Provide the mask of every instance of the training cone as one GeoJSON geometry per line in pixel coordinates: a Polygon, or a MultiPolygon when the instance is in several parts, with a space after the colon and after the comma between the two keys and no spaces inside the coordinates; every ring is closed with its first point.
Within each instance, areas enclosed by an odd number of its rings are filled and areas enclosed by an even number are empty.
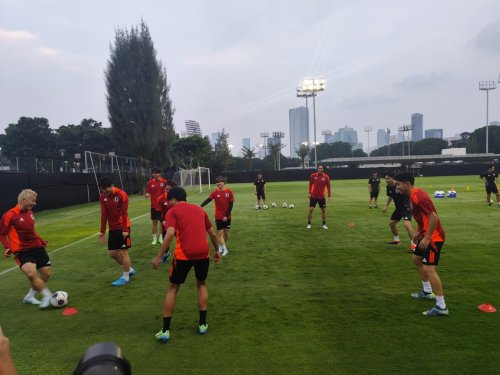
{"type": "Polygon", "coordinates": [[[72,307],[67,307],[62,313],[62,315],[66,316],[70,316],[75,314],[78,313],[78,310],[72,307]]]}
{"type": "Polygon", "coordinates": [[[352,228],[356,227],[355,226],[355,223],[351,221],[352,222],[349,222],[347,223],[347,227],[352,228]]]}
{"type": "Polygon", "coordinates": [[[478,306],[478,309],[484,312],[491,313],[493,313],[497,311],[495,307],[493,305],[489,304],[482,304],[478,306]]]}

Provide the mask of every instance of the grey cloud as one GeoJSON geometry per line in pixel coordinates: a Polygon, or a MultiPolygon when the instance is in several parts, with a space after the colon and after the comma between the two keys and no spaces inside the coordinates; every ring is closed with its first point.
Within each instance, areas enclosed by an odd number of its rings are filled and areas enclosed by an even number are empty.
{"type": "Polygon", "coordinates": [[[486,54],[491,55],[500,55],[500,21],[490,24],[485,27],[472,39],[470,43],[472,47],[486,54]]]}
{"type": "Polygon", "coordinates": [[[409,76],[394,84],[396,88],[404,89],[419,90],[425,90],[434,88],[445,82],[449,81],[450,77],[449,73],[441,73],[434,72],[427,74],[416,74],[409,76]]]}

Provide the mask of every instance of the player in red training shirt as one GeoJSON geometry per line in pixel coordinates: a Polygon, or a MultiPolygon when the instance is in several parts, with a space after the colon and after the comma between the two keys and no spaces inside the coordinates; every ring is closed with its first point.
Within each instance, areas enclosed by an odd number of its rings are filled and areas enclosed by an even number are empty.
{"type": "Polygon", "coordinates": [[[47,242],[41,239],[35,230],[35,220],[32,208],[36,205],[37,193],[32,190],[26,189],[18,195],[18,204],[3,215],[0,225],[0,240],[5,249],[4,256],[9,257],[14,253],[15,259],[21,270],[27,277],[31,284],[31,288],[28,293],[23,299],[23,303],[39,305],[40,310],[46,308],[50,305],[51,291],[47,288],[46,283],[51,275],[51,262],[45,248],[47,242]],[[42,300],[41,302],[34,297],[38,291],[42,294],[42,300]]]}
{"type": "Polygon", "coordinates": [[[312,214],[317,203],[321,209],[322,217],[322,229],[328,229],[326,222],[326,201],[325,194],[327,189],[328,193],[328,199],[330,203],[331,197],[330,180],[329,176],[324,172],[324,164],[319,164],[317,168],[317,172],[311,174],[309,182],[309,194],[308,196],[310,200],[308,215],[307,221],[308,219],[307,229],[310,229],[311,227],[312,214]]]}
{"type": "Polygon", "coordinates": [[[100,197],[101,211],[101,225],[99,235],[99,240],[104,243],[105,239],[106,225],[109,222],[108,248],[110,256],[119,264],[123,266],[123,275],[112,283],[113,286],[120,286],[128,284],[131,277],[136,274],[136,270],[132,268],[128,250],[131,246],[130,227],[130,221],[128,215],[128,196],[125,191],[115,187],[113,183],[109,177],[102,177],[99,182],[102,192],[100,197]]]}
{"type": "Polygon", "coordinates": [[[410,205],[410,209],[414,218],[418,225],[414,238],[416,245],[413,256],[413,261],[419,272],[423,287],[422,291],[410,294],[413,298],[422,299],[436,300],[436,306],[424,312],[423,315],[430,316],[437,316],[448,315],[448,309],[445,303],[442,285],[441,281],[436,269],[438,264],[442,247],[445,240],[445,233],[442,227],[434,205],[428,194],[424,191],[414,187],[414,176],[408,172],[403,172],[396,175],[394,178],[397,187],[401,193],[409,197],[410,205]]]}
{"type": "Polygon", "coordinates": [[[216,227],[218,232],[219,250],[224,257],[228,254],[228,250],[226,246],[228,239],[231,222],[231,212],[233,208],[234,198],[234,194],[230,189],[225,187],[227,180],[225,176],[218,176],[215,181],[217,187],[201,205],[203,207],[214,199],[215,201],[215,215],[216,227]]]}
{"type": "MultiPolygon", "coordinates": [[[[162,229],[162,238],[164,238],[166,234],[166,215],[168,211],[171,207],[168,203],[168,198],[167,200],[169,190],[174,186],[176,186],[176,182],[172,180],[166,180],[164,192],[157,198],[157,207],[161,207],[161,215],[162,219],[161,223],[162,229]]],[[[166,260],[170,254],[168,250],[162,259],[162,263],[166,260]]]]}
{"type": "Polygon", "coordinates": [[[145,198],[150,198],[151,203],[152,237],[152,244],[154,245],[162,242],[162,238],[160,234],[158,234],[158,223],[162,224],[160,223],[164,220],[161,214],[161,206],[158,206],[158,197],[164,193],[165,185],[167,180],[161,177],[161,169],[157,167],[152,169],[152,177],[146,185],[146,191],[145,198]]]}
{"type": "Polygon", "coordinates": [[[206,236],[207,232],[214,248],[213,258],[215,262],[220,262],[222,259],[217,247],[217,238],[207,214],[204,210],[197,206],[186,202],[186,191],[180,187],[172,187],[168,194],[168,202],[171,207],[166,216],[167,233],[158,254],[152,262],[153,268],[158,269],[162,257],[169,248],[175,234],[176,237],[176,246],[174,252],[174,258],[170,270],[170,284],[165,299],[163,321],[163,328],[154,336],[159,342],[166,343],[170,337],[169,329],[176,301],[176,297],[181,284],[183,284],[191,268],[194,267],[196,279],[197,296],[199,311],[199,323],[198,330],[199,334],[206,334],[208,327],[207,320],[208,292],[205,280],[208,276],[210,248],[206,236]]]}

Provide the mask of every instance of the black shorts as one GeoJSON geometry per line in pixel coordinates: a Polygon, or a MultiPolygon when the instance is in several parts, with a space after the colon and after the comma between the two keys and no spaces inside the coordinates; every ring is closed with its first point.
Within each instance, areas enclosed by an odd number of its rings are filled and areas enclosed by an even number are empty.
{"type": "Polygon", "coordinates": [[[422,257],[422,263],[425,265],[432,265],[437,266],[439,262],[440,254],[442,246],[444,242],[430,242],[428,246],[425,250],[420,249],[419,246],[420,240],[416,243],[416,247],[413,254],[422,257]]]}
{"type": "Polygon", "coordinates": [[[370,194],[370,198],[378,198],[379,194],[379,191],[371,191],[370,194]]]}
{"type": "Polygon", "coordinates": [[[498,193],[498,189],[496,184],[487,184],[485,187],[487,195],[492,193],[496,194],[498,193]]]}
{"type": "Polygon", "coordinates": [[[257,194],[257,198],[258,200],[262,199],[264,200],[266,199],[265,194],[265,192],[261,192],[257,191],[256,196],[257,194]]]}
{"type": "Polygon", "coordinates": [[[405,209],[396,209],[391,216],[391,220],[394,221],[399,221],[402,219],[405,221],[411,221],[412,217],[412,215],[408,209],[404,208],[405,209]]]}
{"type": "Polygon", "coordinates": [[[108,250],[126,250],[130,248],[131,246],[130,228],[128,228],[128,231],[129,235],[124,238],[122,234],[122,230],[109,230],[108,241],[108,250]]]}
{"type": "Polygon", "coordinates": [[[162,212],[161,211],[157,211],[155,208],[151,208],[151,220],[163,220],[162,216],[162,212]]]}
{"type": "Polygon", "coordinates": [[[216,222],[216,226],[217,230],[221,230],[225,229],[229,230],[231,225],[231,219],[229,219],[226,221],[216,219],[215,222],[216,222]]]}
{"type": "Polygon", "coordinates": [[[317,203],[318,204],[320,208],[326,208],[326,199],[324,198],[322,199],[310,198],[310,207],[315,207],[317,203]]]}
{"type": "Polygon", "coordinates": [[[51,262],[45,248],[42,247],[38,248],[30,249],[26,251],[22,251],[15,253],[15,257],[16,261],[20,268],[27,263],[32,263],[36,264],[36,268],[38,269],[51,266],[51,262]]]}
{"type": "Polygon", "coordinates": [[[197,281],[205,281],[207,277],[208,273],[209,265],[209,258],[194,260],[179,260],[174,258],[172,263],[170,267],[170,282],[174,284],[183,284],[190,270],[194,265],[195,274],[197,281]]]}

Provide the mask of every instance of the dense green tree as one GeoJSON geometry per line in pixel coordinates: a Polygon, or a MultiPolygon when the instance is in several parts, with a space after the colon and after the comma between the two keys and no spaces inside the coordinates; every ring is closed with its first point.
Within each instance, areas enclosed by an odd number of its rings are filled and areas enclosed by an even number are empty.
{"type": "MultiPolygon", "coordinates": [[[[467,143],[467,153],[486,153],[486,127],[482,127],[475,130],[471,133],[467,143]]],[[[489,147],[488,149],[489,153],[500,153],[500,126],[489,126],[488,129],[489,147]]]]}
{"type": "Polygon", "coordinates": [[[441,154],[442,149],[448,148],[448,142],[442,139],[436,138],[427,138],[421,140],[417,142],[412,142],[410,152],[411,155],[436,155],[441,154]]]}
{"type": "Polygon", "coordinates": [[[470,132],[463,132],[461,133],[460,134],[460,139],[457,140],[453,140],[450,142],[452,147],[455,148],[460,148],[467,147],[467,144],[471,134],[470,132]]]}
{"type": "Polygon", "coordinates": [[[117,151],[111,137],[111,129],[103,127],[101,122],[98,122],[92,119],[83,119],[79,125],[74,125],[72,124],[60,126],[55,132],[57,136],[57,144],[56,149],[65,149],[65,154],[73,156],[75,153],[79,153],[83,156],[84,151],[89,151],[101,153],[107,153],[111,151],[117,151]]]}
{"type": "Polygon", "coordinates": [[[216,171],[220,171],[227,172],[233,158],[231,154],[229,145],[228,140],[229,134],[225,132],[225,129],[221,129],[223,130],[220,132],[214,147],[213,167],[216,171]]]}
{"type": "Polygon", "coordinates": [[[3,137],[2,153],[9,156],[15,156],[50,159],[59,157],[56,144],[56,136],[49,126],[49,121],[45,118],[37,118],[21,117],[18,122],[9,124],[5,130],[5,137],[3,137]]]}
{"type": "Polygon", "coordinates": [[[169,87],[167,82],[166,71],[161,62],[156,56],[156,52],[146,23],[142,20],[140,25],[129,30],[123,29],[117,29],[114,43],[110,49],[110,56],[105,73],[108,114],[112,129],[113,139],[117,145],[140,159],[149,159],[156,163],[166,162],[170,154],[173,135],[172,117],[173,113],[172,103],[169,98],[169,87]]]}
{"type": "MultiPolygon", "coordinates": [[[[350,144],[345,142],[335,142],[333,143],[322,143],[317,146],[317,156],[318,160],[321,160],[331,158],[335,158],[352,157],[352,149],[350,144]]],[[[314,158],[314,149],[311,149],[310,155],[312,161],[314,158]]]]}
{"type": "Polygon", "coordinates": [[[361,149],[357,149],[352,151],[352,157],[366,157],[369,155],[366,153],[361,149]]]}
{"type": "Polygon", "coordinates": [[[178,137],[174,140],[172,147],[173,149],[174,161],[183,168],[191,169],[200,166],[206,166],[209,162],[210,153],[212,149],[208,137],[202,137],[197,135],[182,138],[178,137]]]}

